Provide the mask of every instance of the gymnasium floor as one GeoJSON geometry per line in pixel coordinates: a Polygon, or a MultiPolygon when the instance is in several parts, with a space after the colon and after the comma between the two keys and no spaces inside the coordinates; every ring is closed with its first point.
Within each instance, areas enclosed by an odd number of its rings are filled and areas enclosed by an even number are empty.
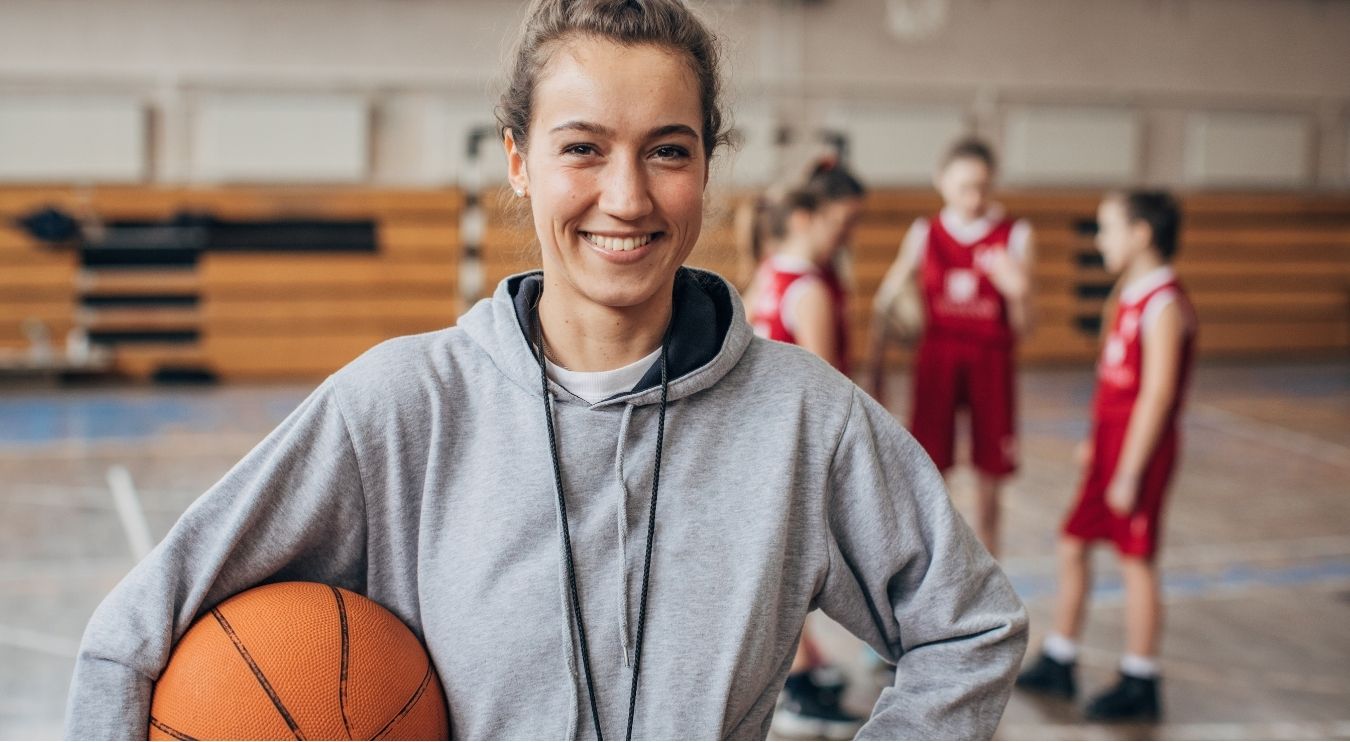
{"type": "MultiPolygon", "coordinates": [[[[1205,366],[1199,372],[1188,419],[1182,471],[1175,488],[1163,560],[1166,576],[1165,725],[1092,727],[1077,722],[1073,706],[1014,696],[998,735],[1003,738],[1350,738],[1350,360],[1291,366],[1205,366]]],[[[181,511],[304,397],[308,386],[0,390],[0,738],[56,738],[62,710],[78,638],[92,609],[130,566],[137,547],[163,534],[181,511]]],[[[1024,374],[1022,395],[1024,470],[1007,495],[1005,565],[1033,615],[1033,646],[1045,630],[1053,593],[1055,528],[1078,482],[1071,449],[1084,432],[1092,378],[1087,371],[1039,371],[1024,374]]],[[[1110,681],[1121,637],[1121,592],[1110,555],[1103,551],[1084,650],[1082,684],[1090,692],[1110,681]]],[[[824,643],[854,678],[848,701],[861,712],[869,708],[875,691],[859,645],[816,614],[824,643]]],[[[953,479],[954,498],[964,507],[973,482],[960,472],[953,479]]],[[[891,398],[903,399],[907,381],[897,376],[891,398]]]]}

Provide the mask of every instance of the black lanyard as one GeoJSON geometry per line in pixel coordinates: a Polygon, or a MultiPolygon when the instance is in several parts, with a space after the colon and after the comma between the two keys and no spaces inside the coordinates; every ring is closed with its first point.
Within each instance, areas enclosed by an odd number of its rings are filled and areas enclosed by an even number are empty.
{"type": "MultiPolygon", "coordinates": [[[[591,712],[598,740],[604,740],[597,705],[584,620],[582,615],[557,445],[540,320],[536,311],[534,321],[546,421],[560,517],[572,609],[576,617],[582,661],[591,712]]],[[[635,712],[648,592],[665,418],[668,396],[667,355],[668,338],[663,338],[660,356],[661,380],[661,397],[645,555],[635,650],[633,664],[626,740],[631,740],[635,712]]]]}

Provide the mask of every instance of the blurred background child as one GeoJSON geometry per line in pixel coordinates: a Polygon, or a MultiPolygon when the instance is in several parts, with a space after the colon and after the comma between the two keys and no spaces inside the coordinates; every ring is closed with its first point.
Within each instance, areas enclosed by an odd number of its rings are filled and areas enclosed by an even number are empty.
{"type": "Polygon", "coordinates": [[[1171,265],[1177,249],[1180,215],[1175,199],[1165,192],[1136,191],[1109,195],[1099,207],[1097,244],[1109,272],[1118,275],[1114,311],[1110,308],[1102,326],[1110,328],[1099,360],[1092,437],[1080,450],[1087,470],[1077,503],[1064,524],[1059,549],[1059,589],[1053,632],[1046,637],[1038,660],[1018,678],[1020,688],[1071,699],[1076,692],[1075,663],[1090,586],[1088,543],[1109,540],[1119,553],[1125,588],[1125,647],[1118,684],[1092,699],[1085,712],[1090,721],[1155,720],[1160,716],[1158,656],[1162,616],[1157,558],[1165,497],[1179,456],[1179,419],[1192,366],[1197,326],[1195,313],[1171,265]]]}
{"type": "Polygon", "coordinates": [[[1000,496],[1003,482],[1017,467],[1015,344],[1018,337],[1029,329],[1033,235],[1028,221],[1011,218],[990,196],[998,167],[992,149],[980,139],[959,140],[943,157],[933,181],[945,205],[934,217],[916,219],[904,239],[901,249],[878,294],[882,302],[902,290],[905,283],[917,279],[922,298],[924,326],[914,366],[911,430],[942,472],[947,473],[955,463],[956,418],[963,409],[969,412],[972,463],[979,474],[974,526],[986,549],[999,556],[1000,496]]]}

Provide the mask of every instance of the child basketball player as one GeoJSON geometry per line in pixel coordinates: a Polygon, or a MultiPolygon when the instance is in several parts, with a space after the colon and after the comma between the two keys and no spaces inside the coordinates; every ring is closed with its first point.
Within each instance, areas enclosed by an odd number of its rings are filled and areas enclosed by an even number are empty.
{"type": "Polygon", "coordinates": [[[750,320],[759,336],[804,346],[845,374],[850,374],[846,288],[834,268],[836,258],[845,245],[860,212],[865,191],[860,182],[841,166],[822,164],[805,187],[789,192],[768,207],[768,238],[759,241],[773,245],[772,253],[761,262],[750,295],[750,320]]]}
{"type": "Polygon", "coordinates": [[[1015,404],[1015,346],[1017,337],[1027,329],[1032,241],[1031,226],[1024,220],[1013,220],[989,197],[997,166],[991,147],[974,138],[959,141],[943,157],[934,181],[945,205],[932,219],[918,219],[911,227],[878,295],[887,296],[916,275],[923,295],[925,326],[915,362],[911,432],[945,474],[954,464],[955,427],[958,410],[969,409],[973,462],[979,476],[975,529],[984,546],[997,557],[1002,481],[1016,469],[1015,404]]]}
{"type": "Polygon", "coordinates": [[[1064,524],[1060,548],[1060,586],[1053,632],[1045,640],[1040,658],[1018,678],[1019,687],[1066,698],[1075,695],[1075,658],[1090,582],[1086,544],[1099,540],[1111,540],[1120,555],[1126,590],[1126,653],[1121,662],[1119,683],[1090,702],[1085,712],[1091,720],[1157,719],[1160,714],[1158,655],[1161,614],[1156,558],[1166,491],[1178,457],[1178,420],[1191,368],[1196,332],[1195,314],[1170,265],[1178,244],[1179,210],[1172,196],[1158,191],[1108,195],[1099,208],[1097,244],[1108,270],[1119,275],[1116,304],[1098,366],[1093,435],[1086,457],[1087,471],[1077,504],[1064,524]]]}
{"type": "MultiPolygon", "coordinates": [[[[846,375],[850,368],[848,342],[847,293],[834,265],[860,212],[865,191],[861,183],[843,167],[826,160],[815,169],[806,186],[776,197],[765,197],[752,239],[768,253],[760,264],[747,299],[751,324],[760,336],[805,347],[846,375]]],[[[863,722],[840,706],[844,686],[838,672],[825,665],[808,630],[804,629],[772,727],[776,733],[794,737],[849,738],[863,722]]]]}

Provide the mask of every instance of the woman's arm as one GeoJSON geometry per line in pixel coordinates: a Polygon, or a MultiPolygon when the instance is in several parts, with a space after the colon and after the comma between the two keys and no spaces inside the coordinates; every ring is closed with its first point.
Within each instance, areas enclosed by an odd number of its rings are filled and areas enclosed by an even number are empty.
{"type": "Polygon", "coordinates": [[[67,706],[65,734],[68,739],[145,739],[153,684],[165,666],[175,643],[200,612],[247,588],[270,581],[307,579],[365,592],[366,523],[360,470],[332,380],[324,383],[275,430],[187,510],[162,541],[114,589],[97,608],[86,629],[78,655],[67,706]]]}
{"type": "Polygon", "coordinates": [[[951,505],[942,478],[918,444],[884,409],[855,389],[850,415],[832,460],[826,517],[830,566],[816,604],[897,667],[895,686],[884,689],[859,739],[990,738],[1000,720],[1027,643],[1027,616],[1009,581],[951,505]]]}
{"type": "Polygon", "coordinates": [[[1175,400],[1185,328],[1181,308],[1173,301],[1162,308],[1151,327],[1142,328],[1143,364],[1140,391],[1130,415],[1125,438],[1115,472],[1106,494],[1108,505],[1120,515],[1129,514],[1134,508],[1143,472],[1161,436],[1170,410],[1175,400]]]}

